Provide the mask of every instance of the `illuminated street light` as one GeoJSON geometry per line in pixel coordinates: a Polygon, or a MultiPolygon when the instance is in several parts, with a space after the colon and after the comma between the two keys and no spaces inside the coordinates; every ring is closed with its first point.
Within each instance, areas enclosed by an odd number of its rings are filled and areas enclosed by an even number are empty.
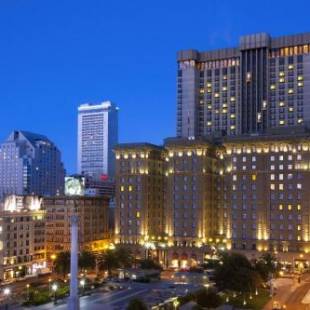
{"type": "Polygon", "coordinates": [[[30,299],[30,289],[29,291],[30,287],[30,284],[28,284],[26,285],[27,291],[27,301],[31,300],[30,299]]]}
{"type": "Polygon", "coordinates": [[[54,304],[56,304],[56,294],[58,287],[58,286],[55,282],[52,286],[52,289],[54,293],[54,304]]]}
{"type": "Polygon", "coordinates": [[[178,300],[175,300],[173,303],[174,309],[177,309],[178,305],[180,304],[178,300]]]}
{"type": "Polygon", "coordinates": [[[11,294],[11,290],[10,288],[6,288],[3,290],[3,294],[4,294],[6,298],[5,299],[5,304],[6,302],[5,306],[5,309],[8,309],[8,303],[9,295],[11,294]]]}
{"type": "Polygon", "coordinates": [[[8,297],[9,296],[11,292],[10,288],[5,288],[3,292],[6,297],[8,297]]]}
{"type": "Polygon", "coordinates": [[[85,283],[85,279],[81,279],[80,282],[80,284],[82,288],[82,295],[84,293],[84,289],[86,281],[85,283]]]}

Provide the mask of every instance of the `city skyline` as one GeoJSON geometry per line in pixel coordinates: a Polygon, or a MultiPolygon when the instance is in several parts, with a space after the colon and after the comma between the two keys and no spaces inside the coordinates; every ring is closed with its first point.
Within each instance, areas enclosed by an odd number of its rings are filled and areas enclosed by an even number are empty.
{"type": "Polygon", "coordinates": [[[68,174],[76,172],[76,107],[83,102],[113,100],[120,108],[120,142],[149,141],[157,144],[162,142],[164,137],[175,135],[176,88],[176,51],[184,49],[195,48],[199,50],[206,50],[238,45],[240,35],[261,32],[267,32],[274,36],[305,32],[310,29],[305,10],[300,11],[300,7],[306,8],[310,5],[305,1],[295,8],[285,1],[279,6],[275,3],[269,4],[267,11],[264,5],[256,6],[251,15],[245,14],[246,10],[241,1],[206,4],[202,2],[195,8],[177,7],[172,3],[167,4],[162,2],[149,5],[141,15],[141,2],[119,8],[112,4],[104,5],[96,2],[97,5],[84,7],[80,1],[73,7],[70,1],[62,6],[55,4],[40,4],[37,0],[25,3],[13,3],[1,4],[1,23],[5,31],[3,38],[5,47],[0,53],[3,64],[3,73],[0,82],[3,88],[0,97],[2,104],[0,140],[3,141],[13,129],[27,130],[41,133],[51,138],[62,152],[68,174]],[[291,23],[276,22],[290,10],[291,23]],[[158,14],[162,16],[160,26],[157,21],[158,14]],[[264,18],[264,26],[257,22],[264,18]],[[208,14],[208,22],[206,26],[205,19],[208,14]],[[108,14],[117,10],[118,14],[108,14]],[[100,18],[106,12],[105,18],[100,18]]]}

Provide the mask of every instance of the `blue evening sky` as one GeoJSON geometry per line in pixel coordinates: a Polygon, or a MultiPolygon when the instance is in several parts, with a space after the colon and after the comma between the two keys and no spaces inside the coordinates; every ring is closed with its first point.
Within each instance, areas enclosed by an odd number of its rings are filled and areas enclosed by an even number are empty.
{"type": "Polygon", "coordinates": [[[4,140],[13,129],[23,129],[47,135],[61,149],[66,168],[70,174],[76,171],[76,109],[79,104],[87,102],[98,102],[109,98],[120,106],[120,142],[149,141],[155,143],[161,143],[164,137],[175,135],[176,86],[176,52],[180,49],[196,48],[202,50],[226,47],[238,44],[239,35],[260,32],[268,32],[274,36],[310,31],[310,0],[288,1],[261,1],[196,0],[187,1],[179,0],[113,0],[0,0],[0,141],[4,140]]]}

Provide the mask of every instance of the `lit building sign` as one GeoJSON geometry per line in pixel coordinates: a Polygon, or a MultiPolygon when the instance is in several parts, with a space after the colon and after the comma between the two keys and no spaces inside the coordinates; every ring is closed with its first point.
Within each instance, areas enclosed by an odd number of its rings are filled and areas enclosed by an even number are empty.
{"type": "Polygon", "coordinates": [[[85,178],[83,177],[66,177],[65,180],[65,195],[68,196],[83,196],[85,192],[85,178]]]}

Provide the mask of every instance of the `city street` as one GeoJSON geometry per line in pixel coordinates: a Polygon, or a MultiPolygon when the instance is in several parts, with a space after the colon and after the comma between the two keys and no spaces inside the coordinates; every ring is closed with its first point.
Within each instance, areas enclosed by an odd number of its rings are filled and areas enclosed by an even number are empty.
{"type": "Polygon", "coordinates": [[[297,283],[296,279],[280,278],[275,281],[275,285],[277,289],[276,293],[272,300],[264,307],[264,310],[272,310],[272,302],[278,302],[282,305],[285,305],[287,310],[305,310],[310,309],[310,274],[304,274],[301,279],[301,283],[297,283]]]}
{"type": "MultiPolygon", "coordinates": [[[[84,296],[80,298],[80,309],[90,309],[94,310],[105,309],[110,310],[108,309],[120,310],[125,309],[129,301],[134,298],[139,298],[144,300],[149,305],[157,304],[175,296],[183,294],[186,292],[197,289],[197,287],[190,285],[171,285],[171,283],[162,281],[160,282],[146,284],[144,283],[127,283],[122,290],[117,290],[109,292],[97,292],[89,296],[84,296]]],[[[52,303],[36,307],[26,308],[21,307],[13,309],[22,310],[20,309],[37,310],[47,310],[52,309],[63,310],[68,309],[65,300],[62,301],[58,301],[57,306],[52,303]]]]}

